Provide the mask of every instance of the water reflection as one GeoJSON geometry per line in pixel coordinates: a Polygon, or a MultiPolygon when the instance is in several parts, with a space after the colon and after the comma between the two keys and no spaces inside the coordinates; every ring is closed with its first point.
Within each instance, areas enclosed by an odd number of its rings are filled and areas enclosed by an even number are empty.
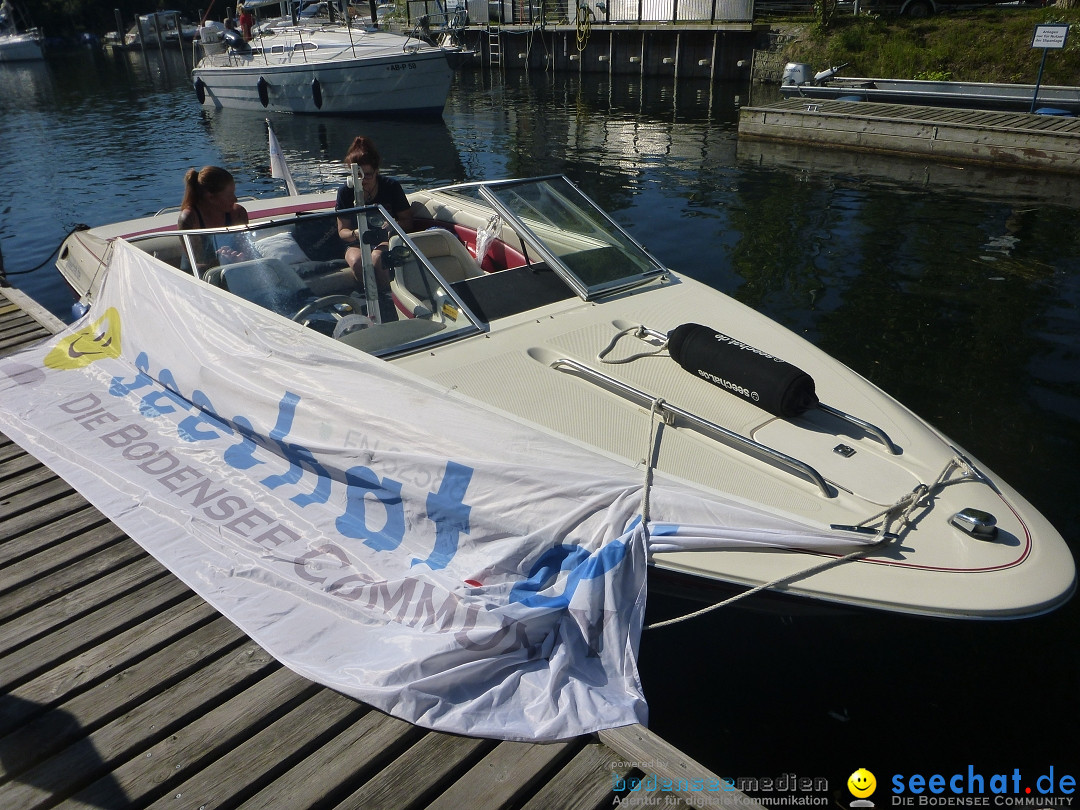
{"type": "Polygon", "coordinates": [[[9,108],[38,109],[51,104],[53,84],[48,62],[5,62],[0,65],[0,111],[6,115],[9,108]]]}
{"type": "MultiPolygon", "coordinates": [[[[407,188],[460,182],[466,178],[464,163],[444,120],[369,120],[338,116],[275,116],[272,122],[299,192],[329,190],[340,184],[343,173],[342,160],[353,138],[361,134],[374,139],[383,160],[383,170],[404,183],[407,188]]],[[[265,116],[236,110],[200,110],[203,125],[229,165],[245,166],[259,175],[269,175],[265,116]]]]}
{"type": "Polygon", "coordinates": [[[812,176],[833,186],[864,184],[869,181],[880,187],[888,187],[903,195],[928,191],[961,194],[1016,203],[1036,202],[1080,208],[1080,177],[1043,171],[1031,172],[978,165],[965,165],[932,160],[753,140],[739,140],[736,157],[741,165],[782,170],[798,177],[812,176]]]}

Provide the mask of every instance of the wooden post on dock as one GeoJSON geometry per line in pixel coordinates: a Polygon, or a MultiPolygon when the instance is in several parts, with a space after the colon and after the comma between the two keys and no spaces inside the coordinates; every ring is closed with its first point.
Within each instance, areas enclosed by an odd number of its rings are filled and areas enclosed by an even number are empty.
{"type": "Polygon", "coordinates": [[[140,48],[145,60],[146,52],[146,37],[140,15],[136,14],[135,19],[135,25],[138,36],[140,48]]]}
{"type": "Polygon", "coordinates": [[[117,30],[117,34],[119,41],[118,45],[121,50],[125,49],[125,30],[123,25],[121,13],[118,8],[114,8],[114,20],[117,30]]]}
{"type": "Polygon", "coordinates": [[[173,12],[173,17],[175,29],[177,33],[177,40],[182,59],[184,66],[185,74],[190,72],[186,54],[182,27],[181,16],[179,12],[173,12]]]}
{"type": "Polygon", "coordinates": [[[151,18],[154,32],[159,49],[159,54],[161,57],[165,72],[168,73],[167,66],[165,62],[164,41],[164,35],[159,24],[158,13],[154,12],[151,18]]]}

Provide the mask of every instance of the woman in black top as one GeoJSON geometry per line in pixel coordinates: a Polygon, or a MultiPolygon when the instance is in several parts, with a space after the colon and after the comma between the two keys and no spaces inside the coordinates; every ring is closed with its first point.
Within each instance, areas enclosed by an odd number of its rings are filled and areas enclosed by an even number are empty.
{"type": "MultiPolygon", "coordinates": [[[[361,177],[360,195],[346,183],[338,191],[336,206],[338,210],[363,205],[378,204],[391,214],[404,231],[409,232],[413,226],[413,217],[410,205],[400,183],[379,173],[380,157],[372,141],[364,136],[358,136],[351,144],[344,161],[346,166],[358,165],[361,177]]],[[[384,231],[377,243],[372,246],[372,258],[380,300],[380,309],[383,322],[396,319],[390,288],[389,274],[384,264],[384,256],[388,249],[389,231],[384,231]]],[[[338,217],[338,235],[347,245],[345,258],[359,285],[363,284],[363,255],[360,245],[360,236],[355,218],[338,217]]]]}

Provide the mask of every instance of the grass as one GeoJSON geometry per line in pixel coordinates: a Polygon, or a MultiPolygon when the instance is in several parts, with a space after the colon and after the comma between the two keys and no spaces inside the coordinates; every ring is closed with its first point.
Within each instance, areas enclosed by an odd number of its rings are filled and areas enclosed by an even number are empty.
{"type": "Polygon", "coordinates": [[[806,25],[799,36],[785,48],[785,61],[810,63],[815,70],[849,62],[844,74],[890,78],[948,78],[959,81],[986,81],[1016,83],[1035,83],[1044,50],[1029,47],[1036,25],[1050,23],[1067,23],[1071,25],[1065,49],[1048,51],[1042,80],[1043,84],[1080,85],[1080,9],[1050,8],[990,7],[978,10],[943,13],[924,20],[912,20],[896,17],[836,14],[826,29],[819,25],[806,25]]]}

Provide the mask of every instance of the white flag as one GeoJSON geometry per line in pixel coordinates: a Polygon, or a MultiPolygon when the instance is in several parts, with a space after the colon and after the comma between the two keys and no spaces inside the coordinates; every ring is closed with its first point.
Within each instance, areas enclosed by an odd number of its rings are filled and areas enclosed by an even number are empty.
{"type": "Polygon", "coordinates": [[[290,196],[296,196],[298,192],[283,154],[275,132],[270,120],[266,118],[269,142],[269,151],[272,177],[284,180],[290,196]]]}

